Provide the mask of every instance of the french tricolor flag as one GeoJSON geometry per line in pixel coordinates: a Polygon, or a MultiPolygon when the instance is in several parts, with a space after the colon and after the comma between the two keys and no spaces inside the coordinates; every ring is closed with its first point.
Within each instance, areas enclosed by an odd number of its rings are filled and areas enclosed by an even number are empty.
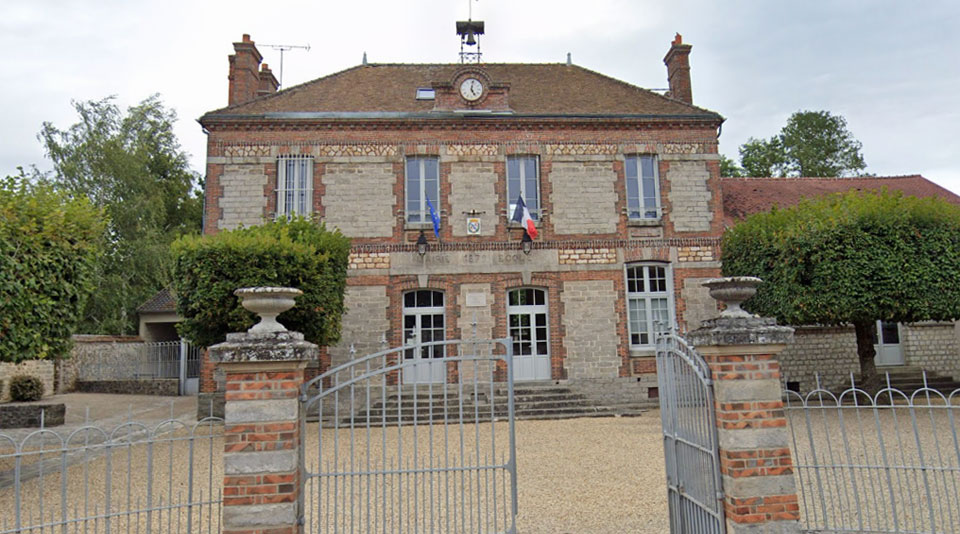
{"type": "Polygon", "coordinates": [[[533,219],[523,200],[522,195],[519,195],[515,211],[511,220],[520,223],[524,228],[529,236],[533,239],[537,238],[538,233],[533,219]]]}

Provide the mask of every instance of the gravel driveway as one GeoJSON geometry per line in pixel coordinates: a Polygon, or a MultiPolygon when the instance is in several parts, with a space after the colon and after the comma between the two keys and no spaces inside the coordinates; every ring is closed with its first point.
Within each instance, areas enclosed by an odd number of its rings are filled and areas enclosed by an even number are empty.
{"type": "MultiPolygon", "coordinates": [[[[659,414],[652,410],[638,418],[592,418],[552,421],[520,421],[516,422],[517,436],[519,517],[517,530],[523,534],[661,532],[668,531],[659,414]]],[[[161,499],[165,506],[185,499],[186,459],[187,449],[184,441],[155,444],[153,457],[154,507],[161,499]],[[175,482],[168,485],[170,472],[175,482]]],[[[132,508],[145,501],[146,447],[116,448],[112,454],[113,503],[128,503],[127,489],[129,484],[132,508]],[[135,467],[128,481],[127,462],[135,467]]],[[[101,458],[88,463],[86,472],[80,464],[69,467],[66,491],[83,516],[84,505],[81,495],[90,495],[87,516],[103,506],[105,461],[101,458]]],[[[44,518],[59,518],[59,499],[62,488],[59,473],[47,473],[41,482],[37,477],[23,485],[23,516],[37,514],[42,485],[44,518]]],[[[212,443],[205,439],[195,447],[194,478],[197,489],[203,488],[204,499],[209,498],[208,481],[212,481],[216,492],[221,475],[221,462],[216,454],[212,462],[206,453],[211,444],[213,452],[222,450],[220,437],[214,437],[212,443]]],[[[0,532],[10,527],[15,509],[12,488],[0,489],[0,532]]],[[[177,530],[176,525],[185,521],[185,510],[175,509],[153,519],[155,531],[158,524],[177,530]]],[[[114,520],[113,531],[122,531],[145,527],[145,519],[135,517],[114,520]]],[[[206,530],[210,507],[202,511],[194,510],[194,530],[206,530]]],[[[307,452],[316,451],[316,426],[307,430],[307,452]]],[[[210,530],[218,529],[214,517],[210,530]]]]}

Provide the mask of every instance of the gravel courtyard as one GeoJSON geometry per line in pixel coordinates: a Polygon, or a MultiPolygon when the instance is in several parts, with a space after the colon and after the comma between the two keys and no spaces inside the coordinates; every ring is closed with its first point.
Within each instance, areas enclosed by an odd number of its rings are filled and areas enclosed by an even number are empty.
{"type": "MultiPolygon", "coordinates": [[[[604,533],[634,532],[643,533],[660,533],[668,530],[659,413],[654,410],[633,418],[591,418],[553,421],[520,421],[516,422],[517,438],[519,514],[518,531],[523,534],[604,533]]],[[[162,499],[165,504],[181,500],[186,473],[184,442],[174,442],[172,452],[166,443],[156,445],[153,457],[154,499],[162,499]],[[171,471],[176,481],[171,489],[166,482],[171,471]]],[[[104,460],[91,461],[86,472],[78,465],[68,468],[67,493],[82,513],[85,505],[81,498],[85,477],[91,499],[87,506],[91,512],[104,501],[104,460]]],[[[194,479],[207,498],[207,481],[213,479],[215,488],[221,475],[219,458],[215,458],[210,472],[208,457],[198,454],[208,449],[209,443],[197,444],[194,479]]],[[[113,453],[113,504],[127,502],[127,448],[120,448],[113,453]]],[[[145,500],[145,447],[133,447],[129,463],[134,466],[131,503],[145,500]]],[[[59,518],[60,478],[58,473],[47,473],[43,481],[44,518],[59,518]]],[[[0,532],[10,527],[15,508],[12,487],[2,487],[0,493],[0,532]]],[[[40,483],[35,477],[23,485],[24,516],[38,513],[40,483]]],[[[154,519],[166,528],[184,520],[184,512],[177,510],[154,519]]],[[[114,531],[145,525],[142,517],[138,520],[125,518],[115,520],[114,531]]],[[[316,426],[307,429],[307,454],[317,450],[316,426]]],[[[208,512],[198,513],[200,527],[206,528],[208,512]]],[[[506,437],[505,426],[497,425],[497,441],[506,437]]],[[[222,450],[220,437],[214,437],[212,445],[214,451],[222,450]]],[[[211,530],[217,529],[215,518],[211,530]]]]}

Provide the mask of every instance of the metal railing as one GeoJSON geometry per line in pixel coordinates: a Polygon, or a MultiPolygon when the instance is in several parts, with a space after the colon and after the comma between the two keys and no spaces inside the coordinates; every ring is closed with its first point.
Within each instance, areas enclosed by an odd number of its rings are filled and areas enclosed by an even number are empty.
{"type": "Polygon", "coordinates": [[[800,495],[801,519],[804,528],[820,532],[935,533],[960,531],[960,448],[956,419],[960,414],[960,389],[946,395],[929,387],[924,374],[924,386],[910,394],[892,387],[888,374],[885,387],[873,395],[859,388],[851,377],[850,387],[838,395],[819,387],[805,395],[788,390],[786,406],[795,464],[795,475],[800,495]]]}
{"type": "Polygon", "coordinates": [[[221,477],[223,419],[206,418],[191,426],[172,418],[151,426],[135,422],[126,422],[111,430],[88,424],[64,435],[43,427],[18,439],[11,434],[0,434],[0,534],[44,532],[99,534],[145,532],[220,532],[221,477]]]}
{"type": "Polygon", "coordinates": [[[699,354],[680,337],[672,333],[664,333],[658,336],[656,354],[658,386],[663,435],[671,532],[679,534],[695,533],[720,534],[725,533],[725,525],[713,388],[710,368],[699,354]]]}
{"type": "Polygon", "coordinates": [[[373,532],[516,533],[517,493],[512,354],[510,338],[496,340],[431,342],[384,350],[334,368],[304,385],[301,412],[304,421],[317,419],[318,425],[307,433],[309,452],[302,452],[303,488],[300,507],[306,532],[373,532]]]}

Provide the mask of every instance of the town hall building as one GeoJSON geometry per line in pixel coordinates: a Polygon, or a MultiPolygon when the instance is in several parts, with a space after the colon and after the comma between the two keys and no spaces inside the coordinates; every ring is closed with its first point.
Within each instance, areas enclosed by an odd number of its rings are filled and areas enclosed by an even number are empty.
{"type": "MultiPolygon", "coordinates": [[[[637,87],[571,63],[546,64],[465,62],[448,64],[363,64],[282,91],[251,38],[245,34],[229,58],[229,106],[206,114],[199,120],[208,135],[203,232],[210,234],[292,215],[312,217],[352,239],[341,341],[322,355],[318,371],[376,351],[417,341],[513,337],[516,381],[560,382],[596,397],[650,398],[656,394],[655,333],[663,327],[691,331],[718,312],[702,281],[720,275],[720,238],[726,225],[757,207],[751,205],[751,190],[761,182],[731,183],[731,195],[725,195],[719,169],[718,138],[724,117],[693,104],[689,58],[692,48],[677,35],[664,56],[669,90],[664,94],[637,87]],[[521,197],[536,227],[528,233],[514,216],[521,197]]],[[[448,380],[440,351],[407,352],[407,357],[428,360],[402,377],[403,383],[439,383],[448,380]]],[[[957,355],[957,340],[951,325],[939,325],[937,333],[949,354],[957,355]]],[[[815,358],[794,367],[811,375],[824,360],[815,358]]],[[[210,392],[214,386],[208,373],[200,388],[210,392]]]]}

